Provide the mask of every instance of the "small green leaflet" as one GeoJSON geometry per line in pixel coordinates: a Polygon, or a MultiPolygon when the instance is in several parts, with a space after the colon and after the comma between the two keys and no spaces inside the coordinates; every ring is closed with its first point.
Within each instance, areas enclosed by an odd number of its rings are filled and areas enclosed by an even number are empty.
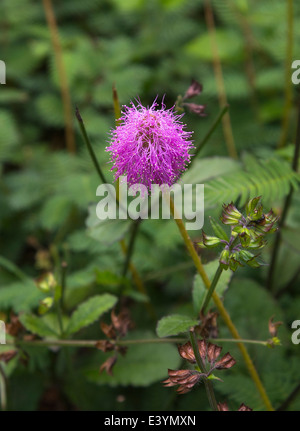
{"type": "Polygon", "coordinates": [[[97,295],[90,298],[78,306],[71,316],[68,326],[66,330],[67,334],[71,334],[76,332],[86,326],[90,325],[95,321],[104,313],[109,310],[115,305],[117,301],[117,297],[113,295],[109,294],[105,294],[101,295],[97,295]]]}
{"type": "Polygon", "coordinates": [[[192,327],[199,324],[198,320],[191,319],[190,317],[182,315],[174,315],[176,314],[164,317],[160,320],[158,322],[156,330],[158,336],[162,338],[162,337],[166,337],[186,332],[192,327]]]}
{"type": "Polygon", "coordinates": [[[34,334],[38,335],[42,337],[57,337],[58,334],[52,329],[46,323],[43,318],[30,314],[22,314],[24,315],[20,315],[19,319],[20,321],[27,330],[34,334]]]}

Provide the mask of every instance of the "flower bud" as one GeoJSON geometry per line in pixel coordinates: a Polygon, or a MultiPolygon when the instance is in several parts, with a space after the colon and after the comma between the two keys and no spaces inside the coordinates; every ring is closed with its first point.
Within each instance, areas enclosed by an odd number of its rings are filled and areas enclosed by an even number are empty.
{"type": "Polygon", "coordinates": [[[221,243],[221,241],[218,237],[210,236],[206,235],[203,231],[202,233],[203,241],[203,245],[206,247],[210,248],[215,247],[221,243]]]}
{"type": "Polygon", "coordinates": [[[231,257],[229,261],[229,267],[234,273],[237,269],[239,264],[241,266],[242,266],[238,260],[237,260],[233,257],[231,257]]]}
{"type": "Polygon", "coordinates": [[[36,280],[36,284],[37,286],[42,292],[47,293],[54,289],[56,285],[57,284],[53,274],[49,272],[36,280]]]}
{"type": "Polygon", "coordinates": [[[240,259],[245,262],[247,263],[248,261],[254,257],[254,255],[248,251],[244,250],[241,250],[239,253],[240,259]]]}
{"type": "Polygon", "coordinates": [[[267,241],[264,239],[262,235],[261,235],[259,236],[258,236],[254,239],[252,239],[248,246],[248,248],[254,249],[258,249],[262,248],[266,245],[267,241]]]}
{"type": "Polygon", "coordinates": [[[52,297],[47,297],[40,301],[40,302],[38,310],[39,314],[44,314],[53,306],[54,300],[52,297]]]}
{"type": "Polygon", "coordinates": [[[229,250],[225,248],[222,252],[221,251],[219,262],[220,260],[220,265],[222,269],[227,270],[229,265],[230,254],[229,250]]]}
{"type": "Polygon", "coordinates": [[[227,205],[224,204],[223,207],[223,212],[221,217],[221,221],[225,224],[234,225],[239,223],[239,222],[243,217],[242,215],[233,204],[234,203],[231,203],[227,205]]]}
{"type": "Polygon", "coordinates": [[[247,248],[249,245],[251,241],[251,238],[249,229],[243,227],[239,235],[241,244],[244,248],[247,248]]]}
{"type": "Polygon", "coordinates": [[[277,346],[281,345],[281,342],[279,338],[278,337],[274,337],[270,339],[267,342],[267,346],[270,348],[275,348],[273,347],[277,346]]]}

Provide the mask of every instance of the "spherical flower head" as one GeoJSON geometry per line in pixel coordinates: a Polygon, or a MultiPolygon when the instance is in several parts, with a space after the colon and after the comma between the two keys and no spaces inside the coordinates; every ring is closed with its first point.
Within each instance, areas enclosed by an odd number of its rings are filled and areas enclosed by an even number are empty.
{"type": "Polygon", "coordinates": [[[151,188],[151,184],[166,185],[170,186],[174,184],[185,170],[190,160],[189,150],[194,147],[190,138],[193,132],[188,132],[184,130],[185,126],[181,121],[182,115],[175,115],[174,108],[166,109],[162,101],[161,109],[157,109],[158,105],[155,100],[150,108],[142,106],[140,102],[135,106],[132,102],[130,107],[124,105],[119,124],[111,133],[111,143],[106,149],[111,155],[111,160],[113,164],[111,170],[116,169],[115,176],[116,179],[122,176],[127,176],[128,185],[143,184],[150,192],[151,188]]]}

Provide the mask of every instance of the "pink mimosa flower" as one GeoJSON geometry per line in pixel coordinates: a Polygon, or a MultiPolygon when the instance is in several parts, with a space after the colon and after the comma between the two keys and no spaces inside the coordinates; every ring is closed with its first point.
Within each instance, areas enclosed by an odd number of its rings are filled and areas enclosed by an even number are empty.
{"type": "Polygon", "coordinates": [[[161,109],[157,109],[158,105],[155,100],[150,108],[142,106],[139,101],[136,107],[132,102],[130,107],[124,105],[119,124],[111,133],[111,143],[105,150],[111,153],[112,170],[116,170],[115,175],[115,179],[127,175],[127,181],[129,185],[138,184],[143,184],[151,191],[151,184],[166,184],[170,186],[174,184],[185,170],[187,165],[190,161],[190,157],[189,151],[193,146],[190,138],[193,132],[188,132],[184,130],[185,126],[181,121],[183,115],[175,115],[174,108],[166,109],[162,101],[161,109]]]}

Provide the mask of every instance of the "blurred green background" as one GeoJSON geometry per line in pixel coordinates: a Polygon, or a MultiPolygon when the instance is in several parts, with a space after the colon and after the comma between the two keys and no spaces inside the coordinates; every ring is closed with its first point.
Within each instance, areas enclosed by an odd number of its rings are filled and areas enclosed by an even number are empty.
{"type": "MultiPolygon", "coordinates": [[[[193,79],[203,83],[203,91],[194,102],[207,105],[205,119],[187,111],[184,119],[189,130],[193,130],[195,143],[200,142],[215,119],[226,96],[229,106],[234,146],[248,173],[262,171],[270,158],[280,158],[283,168],[291,162],[296,125],[296,87],[291,82],[291,60],[300,58],[300,2],[294,2],[293,15],[288,15],[290,2],[279,0],[228,0],[211,2],[215,28],[211,27],[207,3],[202,0],[52,0],[59,36],[59,46],[55,45],[46,17],[48,1],[20,0],[0,0],[0,59],[6,62],[6,85],[0,86],[0,320],[9,321],[11,313],[36,311],[42,295],[30,281],[47,271],[59,271],[62,260],[68,263],[65,308],[66,315],[83,300],[94,294],[106,292],[116,294],[118,286],[115,276],[120,274],[124,258],[113,232],[87,235],[85,222],[90,204],[96,201],[95,191],[99,181],[77,126],[74,111],[78,105],[99,161],[107,177],[112,180],[106,148],[114,121],[112,85],[116,86],[121,104],[128,104],[138,98],[147,106],[157,95],[160,101],[164,94],[166,106],[173,107],[178,95],[183,95],[193,79]],[[67,83],[62,78],[56,59],[61,49],[67,83]],[[66,145],[66,115],[63,108],[72,110],[68,134],[71,144],[66,145]],[[224,90],[215,71],[221,66],[224,90]],[[60,91],[65,90],[65,105],[60,91]],[[217,56],[212,44],[213,39],[218,52],[217,56]]],[[[201,389],[179,397],[159,383],[167,375],[167,368],[180,366],[175,346],[166,345],[157,347],[142,346],[127,357],[114,379],[97,372],[107,354],[80,349],[65,349],[55,352],[46,348],[26,347],[24,355],[29,358],[26,366],[16,358],[3,366],[8,377],[8,409],[103,410],[208,409],[205,393],[201,389]]],[[[266,340],[268,336],[268,319],[273,315],[284,322],[281,334],[283,346],[275,350],[255,346],[249,349],[277,408],[284,402],[300,380],[299,349],[290,342],[290,323],[300,317],[299,274],[299,220],[300,196],[298,191],[294,196],[289,218],[290,227],[281,250],[274,292],[265,290],[266,268],[259,270],[243,269],[233,278],[226,304],[243,337],[266,340]]],[[[150,221],[142,225],[133,260],[141,274],[158,317],[174,312],[192,315],[191,293],[194,271],[173,221],[150,221]]],[[[197,180],[203,182],[238,169],[241,176],[244,166],[228,158],[228,128],[219,126],[201,153],[197,180]]],[[[220,400],[229,399],[234,409],[242,402],[259,409],[263,407],[236,349],[230,345],[230,352],[238,358],[237,370],[232,370],[216,388],[220,400]]],[[[136,292],[129,275],[128,297],[136,327],[133,337],[144,338],[154,335],[156,321],[144,313],[145,297],[136,292]]],[[[287,179],[282,191],[276,181],[263,196],[279,212],[290,185],[287,179]]],[[[208,203],[206,215],[218,216],[225,198],[223,192],[208,203]]],[[[98,323],[77,334],[80,339],[102,338],[98,323]]],[[[239,183],[227,189],[226,199],[235,200],[239,193],[239,183]]],[[[300,401],[296,396],[287,408],[299,409],[300,401]]],[[[51,327],[51,312],[45,317],[51,327]]],[[[266,253],[266,260],[270,260],[270,248],[266,253]]],[[[191,232],[198,239],[200,232],[191,232]]],[[[224,327],[221,335],[228,335],[224,327]]]]}

